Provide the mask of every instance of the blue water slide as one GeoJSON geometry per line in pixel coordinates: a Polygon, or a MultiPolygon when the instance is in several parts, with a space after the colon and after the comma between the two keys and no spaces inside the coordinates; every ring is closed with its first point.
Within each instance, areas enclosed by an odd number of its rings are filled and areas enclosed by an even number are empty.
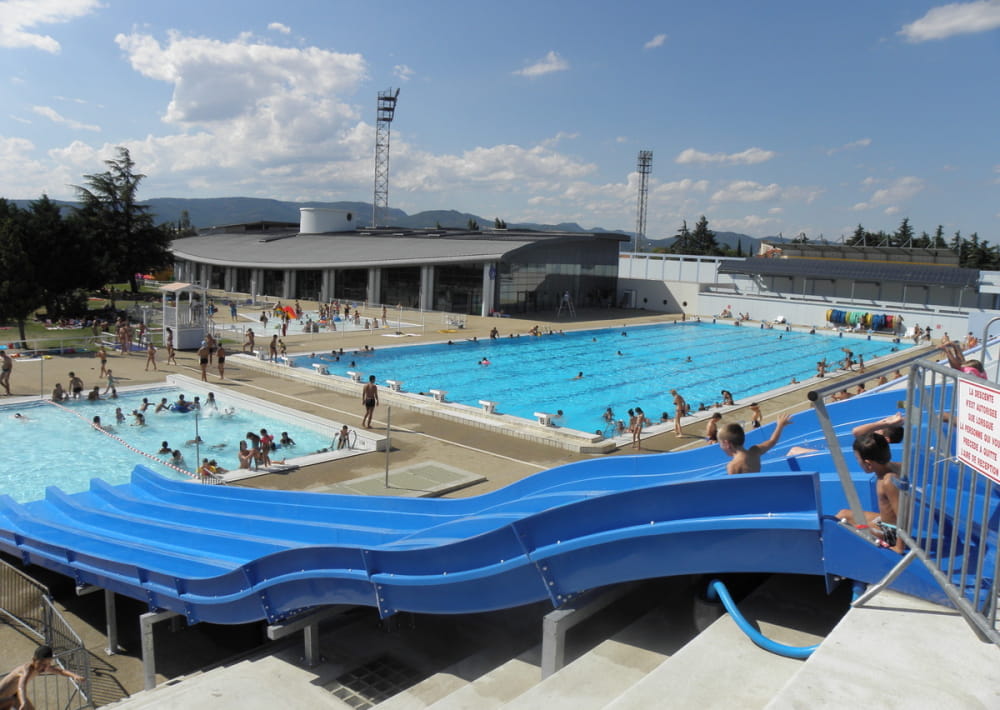
{"type": "MultiPolygon", "coordinates": [[[[585,590],[619,582],[681,574],[741,572],[784,572],[848,576],[871,581],[899,557],[873,546],[834,522],[833,513],[847,505],[813,412],[803,412],[764,460],[762,474],[726,476],[726,457],[717,446],[670,454],[590,459],[550,469],[493,492],[460,500],[350,496],[198,485],[166,479],[138,465],[129,483],[114,486],[95,478],[88,490],[73,495],[51,487],[43,500],[22,504],[0,496],[0,549],[73,578],[77,583],[97,585],[185,615],[192,622],[238,623],[260,619],[275,621],[311,607],[337,603],[376,606],[383,616],[402,611],[453,613],[485,611],[547,599],[558,607],[585,590]],[[782,452],[797,442],[818,444],[815,457],[803,457],[797,473],[782,452]]],[[[841,445],[848,446],[851,425],[879,419],[894,410],[895,393],[831,405],[841,445]]],[[[857,470],[853,475],[866,507],[874,506],[872,477],[857,470]]],[[[926,582],[906,573],[897,583],[909,592],[926,592],[926,582]]],[[[748,444],[770,437],[774,424],[748,433],[748,444]]]]}

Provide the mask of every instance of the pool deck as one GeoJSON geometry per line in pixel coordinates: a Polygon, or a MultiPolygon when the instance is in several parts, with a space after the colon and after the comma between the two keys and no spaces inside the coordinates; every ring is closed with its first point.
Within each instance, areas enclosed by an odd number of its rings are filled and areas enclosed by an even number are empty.
{"type": "MultiPolygon", "coordinates": [[[[471,496],[495,490],[541,470],[598,455],[631,455],[638,452],[626,445],[601,454],[585,453],[546,443],[544,438],[517,437],[413,407],[393,406],[388,428],[388,395],[374,415],[374,433],[389,435],[389,450],[304,466],[292,472],[263,475],[237,483],[245,487],[383,494],[471,496]],[[461,479],[461,488],[449,483],[461,479]]],[[[227,391],[242,393],[359,428],[363,411],[359,383],[355,393],[322,387],[308,379],[290,379],[281,372],[244,364],[244,358],[232,357],[227,360],[226,379],[221,381],[210,367],[208,381],[220,402],[225,401],[227,391]]],[[[105,679],[103,703],[139,690],[143,685],[137,644],[126,654],[104,657],[102,595],[73,598],[71,583],[61,602],[73,624],[81,629],[94,657],[100,657],[113,681],[105,679]]],[[[537,323],[543,329],[579,329],[628,326],[673,321],[678,317],[635,311],[579,310],[574,319],[467,317],[460,336],[486,338],[495,326],[504,338],[509,332],[525,333],[537,323]]],[[[83,378],[86,388],[98,383],[99,363],[93,355],[77,354],[30,362],[15,362],[11,388],[16,395],[47,396],[57,380],[65,384],[71,369],[83,378]]],[[[109,364],[122,385],[162,383],[167,373],[201,377],[194,352],[177,352],[177,365],[164,365],[165,350],[159,350],[159,371],[145,371],[145,356],[110,353],[109,364]]],[[[338,333],[290,335],[284,339],[290,353],[386,346],[396,342],[384,336],[392,333],[338,333]]],[[[683,436],[674,435],[671,424],[654,428],[642,441],[641,453],[658,453],[703,445],[704,418],[686,418],[683,436]]],[[[766,423],[781,413],[801,411],[809,407],[805,392],[812,381],[760,402],[766,423]]],[[[164,645],[182,644],[176,656],[161,666],[168,673],[159,680],[194,672],[211,661],[203,655],[189,653],[188,641],[166,639],[164,645]]],[[[457,336],[427,326],[407,343],[444,341],[457,336]]],[[[750,419],[744,407],[724,409],[724,417],[739,421],[750,419]]],[[[219,648],[217,659],[236,652],[232,647],[219,648]]],[[[225,342],[231,355],[239,351],[239,343],[225,342]]],[[[120,602],[121,608],[143,607],[139,602],[120,602]]],[[[44,575],[45,582],[58,585],[57,575],[44,575]]],[[[843,376],[834,373],[823,380],[824,385],[843,376]]],[[[969,633],[960,620],[955,633],[969,633]]],[[[531,423],[539,432],[552,429],[531,423]]],[[[208,634],[210,644],[224,647],[208,634]]],[[[194,627],[186,632],[206,634],[194,627]]],[[[8,658],[0,666],[13,666],[8,658]]]]}

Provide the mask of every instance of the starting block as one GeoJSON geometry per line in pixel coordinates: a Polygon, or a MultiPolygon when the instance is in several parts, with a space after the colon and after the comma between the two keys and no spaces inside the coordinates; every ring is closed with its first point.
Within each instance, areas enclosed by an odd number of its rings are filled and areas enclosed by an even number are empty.
{"type": "Polygon", "coordinates": [[[360,372],[352,371],[348,371],[347,373],[354,382],[360,382],[362,376],[360,372]]]}
{"type": "Polygon", "coordinates": [[[539,424],[543,426],[551,426],[554,415],[549,413],[539,412],[534,412],[534,416],[538,419],[539,424]]]}
{"type": "Polygon", "coordinates": [[[391,379],[386,381],[392,391],[396,392],[400,392],[403,382],[396,380],[391,380],[391,379]]]}
{"type": "Polygon", "coordinates": [[[479,403],[482,407],[485,412],[489,414],[494,414],[497,404],[497,402],[489,400],[479,400],[479,403]]]}
{"type": "Polygon", "coordinates": [[[448,393],[444,390],[432,389],[429,391],[436,401],[440,402],[444,402],[446,393],[448,393]]]}

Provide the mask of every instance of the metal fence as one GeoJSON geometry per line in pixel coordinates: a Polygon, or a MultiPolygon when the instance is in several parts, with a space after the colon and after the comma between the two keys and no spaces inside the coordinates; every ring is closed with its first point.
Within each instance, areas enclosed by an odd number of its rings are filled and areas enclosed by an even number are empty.
{"type": "MultiPolygon", "coordinates": [[[[88,653],[81,640],[53,604],[47,588],[8,563],[0,559],[0,612],[38,644],[45,644],[52,648],[56,664],[83,677],[85,682],[77,684],[68,678],[50,675],[36,676],[29,684],[27,693],[38,710],[74,710],[93,707],[89,693],[91,675],[88,653]]],[[[11,669],[4,669],[1,676],[11,669]]]]}

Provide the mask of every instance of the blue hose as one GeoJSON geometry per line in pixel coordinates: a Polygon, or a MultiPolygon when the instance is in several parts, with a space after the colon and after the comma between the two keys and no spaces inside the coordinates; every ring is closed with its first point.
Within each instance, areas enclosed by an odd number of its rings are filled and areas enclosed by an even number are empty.
{"type": "Polygon", "coordinates": [[[756,629],[743,617],[724,584],[718,578],[709,582],[707,594],[709,600],[719,599],[727,611],[741,630],[758,646],[770,652],[786,657],[797,659],[806,659],[817,649],[818,645],[802,647],[791,646],[768,639],[756,629]]]}

